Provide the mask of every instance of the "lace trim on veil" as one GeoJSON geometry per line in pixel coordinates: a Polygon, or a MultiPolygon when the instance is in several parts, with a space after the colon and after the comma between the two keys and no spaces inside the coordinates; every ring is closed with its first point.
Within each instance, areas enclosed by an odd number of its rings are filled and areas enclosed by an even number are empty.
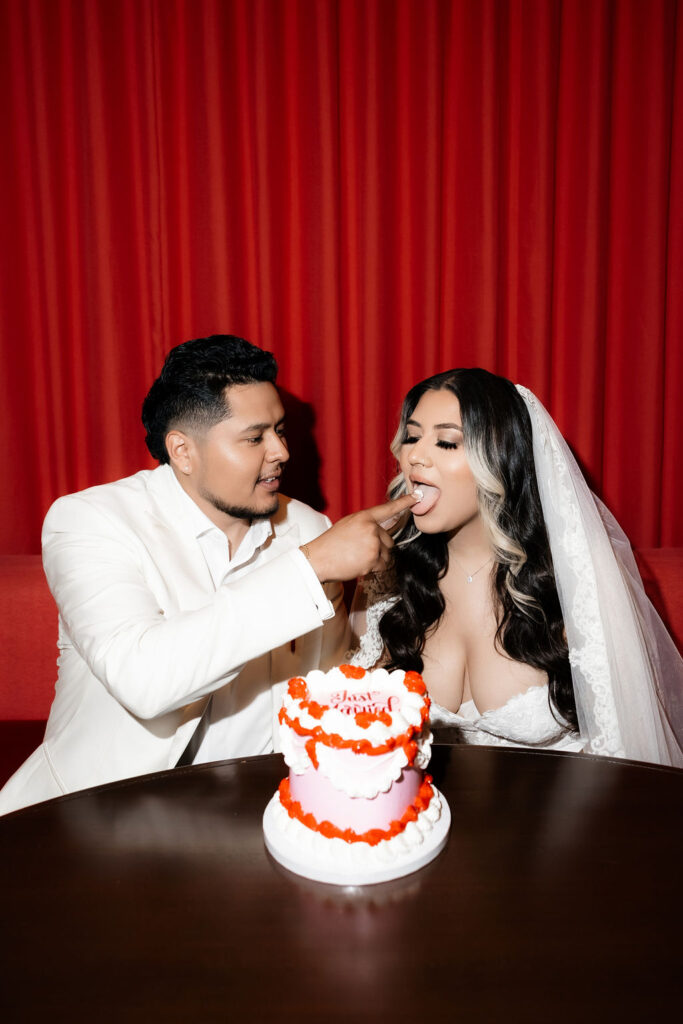
{"type": "Polygon", "coordinates": [[[557,441],[543,424],[540,411],[542,407],[531,391],[520,385],[516,385],[529,409],[534,429],[534,450],[540,444],[546,457],[544,465],[536,464],[537,478],[547,525],[551,515],[556,518],[559,528],[551,545],[554,563],[565,562],[565,578],[556,580],[562,604],[563,595],[570,609],[564,620],[573,623],[569,655],[574,677],[581,672],[593,705],[579,704],[577,711],[582,735],[589,734],[591,751],[597,754],[625,757],[612,691],[609,661],[600,614],[596,577],[567,461],[557,441]],[[544,470],[549,455],[555,480],[544,470]],[[566,570],[570,571],[573,578],[569,579],[566,570]]]}

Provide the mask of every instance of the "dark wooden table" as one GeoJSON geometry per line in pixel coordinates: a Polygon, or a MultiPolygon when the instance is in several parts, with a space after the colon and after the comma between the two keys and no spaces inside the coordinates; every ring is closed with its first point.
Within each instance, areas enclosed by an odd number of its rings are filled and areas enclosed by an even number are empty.
{"type": "Polygon", "coordinates": [[[341,888],[311,882],[284,871],[264,850],[261,814],[285,769],[278,755],[177,770],[75,794],[0,819],[1,896],[0,1019],[4,1022],[59,1020],[83,1022],[328,1021],[644,1022],[666,1020],[680,1011],[683,836],[683,772],[582,756],[475,747],[435,747],[433,773],[452,810],[453,822],[448,847],[431,865],[404,879],[365,888],[341,888]]]}

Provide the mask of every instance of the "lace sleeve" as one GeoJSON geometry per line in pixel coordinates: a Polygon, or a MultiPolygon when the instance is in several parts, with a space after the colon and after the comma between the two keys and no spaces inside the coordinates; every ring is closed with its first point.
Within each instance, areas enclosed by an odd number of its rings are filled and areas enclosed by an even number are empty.
{"type": "Polygon", "coordinates": [[[398,598],[387,594],[386,584],[381,576],[371,575],[360,580],[354,596],[350,618],[354,635],[358,638],[356,646],[347,653],[347,660],[349,664],[369,669],[376,667],[381,661],[384,650],[379,630],[379,623],[385,611],[395,603],[398,598]]]}

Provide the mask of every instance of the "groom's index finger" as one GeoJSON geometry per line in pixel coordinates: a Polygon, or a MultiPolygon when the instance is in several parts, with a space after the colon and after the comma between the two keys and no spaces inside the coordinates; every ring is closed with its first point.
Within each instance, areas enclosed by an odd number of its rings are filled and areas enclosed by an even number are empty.
{"type": "Polygon", "coordinates": [[[407,494],[377,506],[371,507],[368,511],[373,520],[385,530],[394,524],[402,513],[416,503],[417,499],[413,494],[407,494]]]}

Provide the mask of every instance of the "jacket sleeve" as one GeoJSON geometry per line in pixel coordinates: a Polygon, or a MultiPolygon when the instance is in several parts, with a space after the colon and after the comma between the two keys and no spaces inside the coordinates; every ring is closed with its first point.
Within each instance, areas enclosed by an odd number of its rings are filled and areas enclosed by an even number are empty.
{"type": "Polygon", "coordinates": [[[314,629],[335,615],[335,608],[311,576],[304,555],[294,547],[208,595],[205,605],[193,610],[168,613],[161,605],[143,571],[144,554],[134,533],[77,495],[56,501],[46,518],[43,533],[43,559],[48,582],[60,612],[62,629],[94,675],[122,705],[139,718],[150,719],[183,706],[229,682],[246,662],[314,629]]]}

